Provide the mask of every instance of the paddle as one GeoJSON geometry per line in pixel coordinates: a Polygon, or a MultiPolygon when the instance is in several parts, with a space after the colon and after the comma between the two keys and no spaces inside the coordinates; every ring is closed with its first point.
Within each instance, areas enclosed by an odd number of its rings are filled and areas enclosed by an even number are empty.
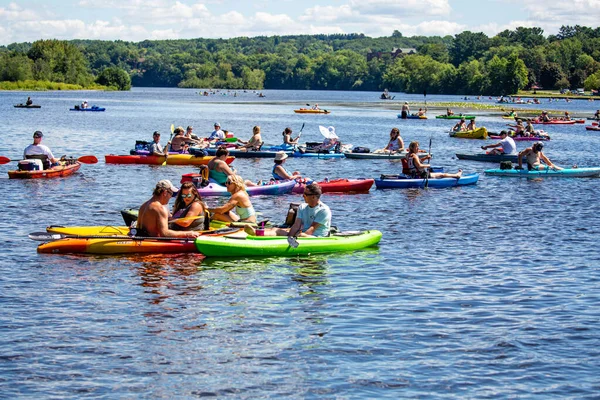
{"type": "MultiPolygon", "coordinates": [[[[87,156],[82,156],[77,159],[78,162],[86,164],[96,164],[98,161],[97,157],[96,157],[92,155],[85,155],[87,156]]],[[[0,165],[6,164],[10,162],[15,162],[20,161],[22,160],[12,160],[6,157],[2,156],[0,156],[0,165]]]]}
{"type": "MultiPolygon", "coordinates": [[[[132,240],[146,240],[169,241],[183,240],[187,241],[196,239],[195,238],[175,237],[145,237],[139,236],[117,235],[72,235],[56,233],[40,232],[29,233],[28,237],[32,240],[45,242],[71,238],[74,239],[106,239],[125,240],[123,239],[132,240]]],[[[228,233],[233,233],[239,231],[239,228],[226,227],[215,230],[210,230],[198,231],[202,234],[215,234],[220,235],[228,233]]]]}
{"type": "Polygon", "coordinates": [[[170,146],[171,141],[174,133],[174,126],[172,123],[170,127],[171,133],[169,141],[166,146],[165,151],[165,159],[161,166],[163,166],[167,165],[168,154],[170,146]]]}
{"type": "MultiPolygon", "coordinates": [[[[429,163],[429,165],[431,164],[430,159],[431,161],[431,151],[432,141],[432,137],[430,137],[428,153],[430,158],[428,159],[429,163]]],[[[425,184],[425,188],[428,188],[429,179],[430,171],[427,171],[425,184]]]]}

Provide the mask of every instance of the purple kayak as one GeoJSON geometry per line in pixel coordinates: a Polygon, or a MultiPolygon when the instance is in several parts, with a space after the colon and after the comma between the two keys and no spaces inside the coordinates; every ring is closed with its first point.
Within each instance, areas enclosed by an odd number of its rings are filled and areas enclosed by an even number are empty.
{"type": "MultiPolygon", "coordinates": [[[[246,187],[246,190],[249,196],[264,195],[277,195],[291,193],[296,184],[296,180],[290,180],[286,181],[275,181],[277,182],[256,186],[246,187]]],[[[225,186],[220,185],[214,182],[211,182],[206,186],[197,189],[201,196],[230,196],[230,194],[225,186]]]]}
{"type": "MultiPolygon", "coordinates": [[[[513,137],[511,138],[515,141],[546,141],[550,140],[550,137],[546,137],[532,136],[528,137],[516,136],[518,137],[513,137]]],[[[492,139],[501,139],[501,136],[495,135],[490,135],[489,138],[492,139]]]]}

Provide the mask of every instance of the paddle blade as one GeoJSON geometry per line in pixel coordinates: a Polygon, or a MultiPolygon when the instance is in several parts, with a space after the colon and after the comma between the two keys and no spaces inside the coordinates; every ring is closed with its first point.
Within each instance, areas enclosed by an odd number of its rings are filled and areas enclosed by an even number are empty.
{"type": "Polygon", "coordinates": [[[10,162],[12,161],[8,158],[3,156],[0,156],[0,165],[6,164],[10,162]]]}
{"type": "Polygon", "coordinates": [[[175,130],[174,124],[171,124],[170,129],[171,134],[175,133],[174,132],[174,128],[175,130]]]}
{"type": "Polygon", "coordinates": [[[94,164],[98,163],[98,158],[92,155],[87,155],[85,156],[79,157],[77,160],[78,162],[86,164],[94,164]]]}
{"type": "Polygon", "coordinates": [[[297,241],[295,237],[289,236],[288,236],[287,240],[290,247],[295,248],[297,248],[299,246],[299,242],[297,241]]]}
{"type": "Polygon", "coordinates": [[[29,239],[37,241],[42,241],[46,242],[51,241],[63,239],[67,237],[66,235],[56,233],[40,232],[33,232],[28,235],[29,239]]]}

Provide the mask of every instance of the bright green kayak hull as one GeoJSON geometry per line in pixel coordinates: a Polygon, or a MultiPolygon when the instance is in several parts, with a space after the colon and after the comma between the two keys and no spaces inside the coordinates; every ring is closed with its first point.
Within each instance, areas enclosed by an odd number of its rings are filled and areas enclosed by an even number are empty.
{"type": "Polygon", "coordinates": [[[471,120],[476,118],[476,116],[468,115],[449,115],[451,116],[445,115],[439,115],[434,118],[439,119],[460,119],[464,118],[466,120],[471,120]]]}
{"type": "Polygon", "coordinates": [[[295,249],[288,244],[287,237],[264,236],[253,236],[243,237],[227,236],[215,237],[201,236],[197,238],[195,243],[198,251],[206,256],[219,257],[277,256],[288,256],[351,251],[375,245],[381,240],[382,234],[378,229],[360,232],[335,234],[329,237],[298,237],[299,246],[295,249]]]}

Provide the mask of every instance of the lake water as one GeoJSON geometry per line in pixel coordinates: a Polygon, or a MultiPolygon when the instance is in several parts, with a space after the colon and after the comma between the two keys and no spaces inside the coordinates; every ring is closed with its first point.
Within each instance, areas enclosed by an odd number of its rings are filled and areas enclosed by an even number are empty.
{"type": "MultiPolygon", "coordinates": [[[[455,152],[477,152],[483,142],[448,138],[451,120],[397,120],[400,103],[421,101],[422,97],[398,94],[393,102],[377,101],[379,93],[266,91],[264,100],[251,93],[200,97],[195,90],[134,88],[131,92],[33,92],[39,110],[14,109],[30,92],[0,92],[0,154],[17,160],[38,128],[56,156],[95,154],[101,161],[95,165],[83,165],[79,173],[66,179],[19,181],[1,175],[3,221],[0,225],[0,238],[4,244],[0,268],[0,398],[194,398],[204,396],[252,398],[597,398],[600,388],[600,269],[598,197],[600,178],[523,180],[483,176],[476,186],[434,190],[375,190],[363,195],[324,195],[322,200],[332,208],[334,224],[343,230],[380,229],[384,236],[378,247],[352,253],[291,258],[213,260],[197,255],[108,256],[40,255],[27,234],[52,225],[122,225],[119,210],[145,202],[158,180],[167,178],[178,184],[182,174],[195,171],[192,167],[104,165],[103,154],[127,154],[137,138],[150,140],[153,130],[162,131],[164,143],[171,125],[193,125],[196,135],[209,134],[215,121],[245,140],[251,136],[252,126],[260,124],[266,143],[277,144],[286,125],[297,132],[304,123],[303,140],[321,141],[318,125],[334,126],[342,141],[375,149],[386,145],[391,127],[399,127],[406,143],[416,139],[427,149],[431,138],[434,163],[451,171],[482,172],[493,165],[455,160],[455,152]],[[316,102],[333,112],[328,115],[298,115],[292,109],[316,102]],[[85,99],[108,110],[102,113],[74,113],[67,109],[85,99]]],[[[552,137],[543,150],[557,165],[599,166],[600,135],[577,125],[545,127],[552,137]]],[[[286,165],[316,179],[342,177],[372,177],[401,171],[399,161],[290,159],[286,165]]],[[[299,195],[252,198],[256,209],[272,221],[283,221],[289,202],[301,200],[299,195]]],[[[237,159],[233,164],[246,179],[269,178],[272,160],[237,159]]],[[[507,122],[486,112],[476,122],[498,132],[507,122]]],[[[569,102],[567,109],[593,114],[596,102],[569,102]]],[[[427,101],[458,101],[458,96],[428,96],[427,101]]]]}

